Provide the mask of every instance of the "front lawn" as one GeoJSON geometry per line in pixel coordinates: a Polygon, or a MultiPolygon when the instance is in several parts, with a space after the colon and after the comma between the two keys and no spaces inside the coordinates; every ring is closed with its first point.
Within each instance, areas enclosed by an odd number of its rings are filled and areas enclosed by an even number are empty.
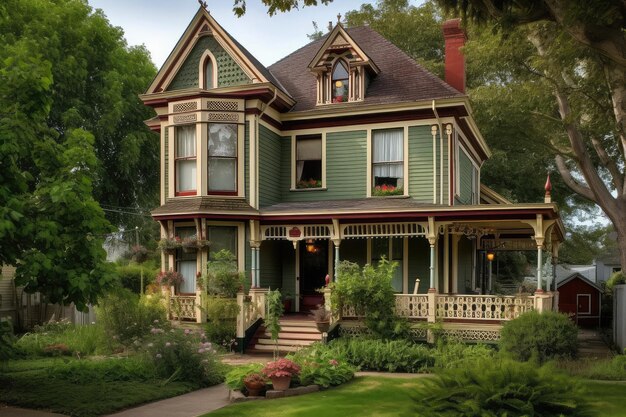
{"type": "MultiPolygon", "coordinates": [[[[253,415],[257,417],[326,417],[343,417],[357,415],[361,417],[374,416],[391,416],[416,415],[412,413],[413,403],[411,399],[423,378],[404,379],[380,377],[358,377],[351,382],[336,388],[304,396],[265,401],[256,401],[229,406],[205,415],[211,417],[253,415]]],[[[592,401],[592,405],[597,414],[606,417],[626,417],[626,411],[623,406],[623,400],[626,396],[626,383],[610,383],[586,381],[584,384],[592,401]]]]}
{"type": "Polygon", "coordinates": [[[130,372],[120,377],[119,366],[120,361],[134,361],[134,359],[124,359],[114,358],[100,359],[95,367],[90,367],[92,361],[63,358],[42,358],[10,361],[7,369],[0,373],[0,399],[6,403],[27,408],[39,408],[78,417],[88,417],[111,413],[118,410],[145,403],[182,394],[198,388],[195,384],[176,381],[169,382],[143,374],[139,364],[133,363],[124,364],[125,370],[135,368],[135,372],[130,372]],[[83,364],[88,365],[91,371],[87,373],[85,369],[76,372],[75,367],[83,368],[83,364]],[[104,368],[114,369],[108,373],[104,368]]]}

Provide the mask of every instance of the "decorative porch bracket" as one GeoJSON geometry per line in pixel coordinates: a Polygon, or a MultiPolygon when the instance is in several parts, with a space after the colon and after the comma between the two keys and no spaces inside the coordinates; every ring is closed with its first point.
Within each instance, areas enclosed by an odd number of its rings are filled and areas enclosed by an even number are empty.
{"type": "Polygon", "coordinates": [[[523,222],[531,226],[535,233],[534,237],[537,247],[537,288],[536,293],[540,294],[543,292],[542,285],[543,249],[546,242],[551,240],[551,231],[557,220],[544,220],[543,215],[538,213],[535,220],[525,220],[523,222]]]}

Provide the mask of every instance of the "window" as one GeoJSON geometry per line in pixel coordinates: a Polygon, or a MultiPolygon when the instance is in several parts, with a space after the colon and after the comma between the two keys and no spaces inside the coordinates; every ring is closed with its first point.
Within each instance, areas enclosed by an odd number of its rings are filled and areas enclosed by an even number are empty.
{"type": "MultiPolygon", "coordinates": [[[[178,290],[179,293],[195,293],[196,289],[197,260],[196,256],[197,256],[196,252],[186,252],[182,249],[178,249],[176,252],[176,269],[183,277],[183,282],[179,285],[178,290]]],[[[189,238],[196,238],[196,231],[195,227],[182,227],[180,228],[176,228],[176,235],[182,239],[189,238]]]]}
{"type": "Polygon", "coordinates": [[[331,87],[332,91],[332,103],[344,102],[348,102],[349,86],[349,75],[348,71],[347,66],[342,60],[338,60],[336,63],[332,73],[332,83],[331,87]]]}
{"type": "Polygon", "coordinates": [[[296,138],[296,163],[295,184],[297,189],[306,188],[322,188],[322,138],[318,135],[313,136],[300,136],[296,138]]]}
{"type": "Polygon", "coordinates": [[[196,195],[196,132],[195,125],[177,126],[176,129],[175,154],[175,189],[176,195],[196,195]]]}
{"type": "Polygon", "coordinates": [[[209,194],[236,194],[237,190],[237,124],[210,124],[208,130],[208,190],[209,194]]]}
{"type": "Polygon", "coordinates": [[[207,57],[204,64],[204,81],[203,85],[204,89],[210,89],[214,88],[213,81],[213,63],[211,59],[207,57]]]}
{"type": "Polygon", "coordinates": [[[404,167],[403,152],[404,154],[403,137],[403,129],[395,129],[391,130],[378,130],[372,131],[372,161],[373,195],[399,195],[403,194],[404,179],[403,177],[404,167]]]}
{"type": "Polygon", "coordinates": [[[392,285],[395,292],[402,293],[403,291],[403,255],[404,239],[400,237],[395,238],[377,238],[371,239],[371,263],[377,265],[384,256],[390,262],[394,261],[398,262],[398,265],[394,272],[392,279],[392,285]]]}
{"type": "Polygon", "coordinates": [[[237,244],[238,236],[238,228],[234,226],[208,226],[207,233],[208,231],[208,239],[211,243],[209,254],[209,260],[212,260],[215,254],[221,250],[228,250],[237,260],[238,252],[238,248],[237,244]]]}

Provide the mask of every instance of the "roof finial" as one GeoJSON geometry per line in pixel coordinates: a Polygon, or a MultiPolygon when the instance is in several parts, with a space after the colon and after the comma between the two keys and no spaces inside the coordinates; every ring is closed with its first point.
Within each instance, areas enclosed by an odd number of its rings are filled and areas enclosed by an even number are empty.
{"type": "Polygon", "coordinates": [[[341,15],[339,12],[337,15],[337,24],[341,24],[341,15]]]}
{"type": "Polygon", "coordinates": [[[206,10],[208,6],[207,7],[207,2],[202,0],[198,0],[198,2],[202,8],[203,7],[206,10]]]}
{"type": "Polygon", "coordinates": [[[548,172],[547,177],[547,179],[545,185],[545,193],[544,202],[547,203],[551,203],[551,193],[552,187],[550,178],[550,174],[548,172]]]}

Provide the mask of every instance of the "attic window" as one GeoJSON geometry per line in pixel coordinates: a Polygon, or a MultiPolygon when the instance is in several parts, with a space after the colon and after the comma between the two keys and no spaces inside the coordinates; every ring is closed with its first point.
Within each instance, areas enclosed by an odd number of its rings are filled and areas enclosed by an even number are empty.
{"type": "Polygon", "coordinates": [[[211,59],[207,58],[204,65],[204,89],[210,89],[214,88],[213,81],[213,63],[211,59]]]}
{"type": "Polygon", "coordinates": [[[332,73],[331,87],[332,89],[332,102],[334,103],[347,102],[349,93],[349,74],[346,65],[342,60],[338,60],[336,63],[332,73]]]}
{"type": "Polygon", "coordinates": [[[215,58],[212,53],[208,49],[203,53],[199,63],[199,87],[206,90],[217,88],[217,67],[215,58]]]}

